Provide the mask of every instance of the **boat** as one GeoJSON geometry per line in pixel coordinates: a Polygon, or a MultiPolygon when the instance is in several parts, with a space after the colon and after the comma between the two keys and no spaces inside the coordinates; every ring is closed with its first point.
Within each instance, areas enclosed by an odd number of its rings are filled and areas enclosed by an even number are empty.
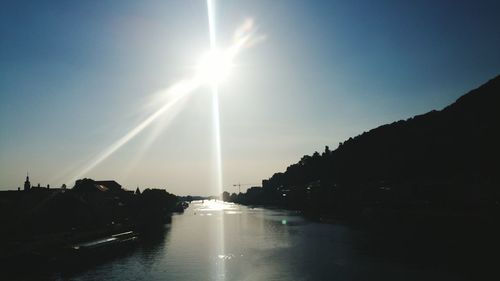
{"type": "Polygon", "coordinates": [[[124,232],[115,234],[95,240],[78,243],[72,245],[71,248],[73,254],[83,254],[99,252],[102,250],[108,251],[112,251],[133,244],[139,240],[137,234],[133,231],[124,232]]]}

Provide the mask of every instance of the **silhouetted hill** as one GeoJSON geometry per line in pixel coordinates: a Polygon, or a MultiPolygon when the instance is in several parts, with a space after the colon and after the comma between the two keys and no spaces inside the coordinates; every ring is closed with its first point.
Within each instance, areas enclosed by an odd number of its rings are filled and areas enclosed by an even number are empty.
{"type": "Polygon", "coordinates": [[[329,159],[330,164],[337,164],[338,168],[334,169],[336,178],[349,181],[386,180],[398,181],[403,180],[432,178],[448,181],[458,178],[484,182],[491,180],[498,170],[498,146],[499,112],[500,76],[479,88],[468,93],[460,98],[454,103],[441,111],[434,111],[408,119],[379,127],[347,141],[334,151],[329,159]]]}
{"type": "Polygon", "coordinates": [[[374,208],[462,210],[497,208],[500,200],[498,185],[500,168],[499,159],[500,81],[500,75],[481,86],[462,96],[454,103],[439,111],[433,111],[407,119],[378,127],[339,144],[338,148],[332,152],[327,146],[322,154],[316,152],[311,156],[305,155],[299,162],[288,167],[284,173],[277,173],[263,183],[263,188],[253,188],[250,193],[230,196],[235,201],[250,204],[272,204],[319,213],[352,214],[373,210],[374,208]]]}

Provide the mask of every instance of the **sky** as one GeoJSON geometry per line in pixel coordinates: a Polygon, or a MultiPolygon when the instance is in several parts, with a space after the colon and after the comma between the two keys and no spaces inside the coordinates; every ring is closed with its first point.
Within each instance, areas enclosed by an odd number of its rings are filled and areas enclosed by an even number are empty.
{"type": "MultiPolygon", "coordinates": [[[[32,184],[57,186],[75,184],[69,181],[78,175],[99,180],[114,179],[128,189],[162,188],[179,195],[210,195],[216,193],[213,110],[209,87],[201,87],[84,175],[78,174],[106,149],[162,106],[160,92],[184,78],[192,76],[199,57],[210,47],[206,1],[18,1],[2,1],[0,12],[0,190],[22,187],[27,170],[32,184]]],[[[500,1],[232,1],[215,0],[215,19],[218,46],[230,45],[235,30],[247,19],[252,19],[264,40],[236,56],[229,78],[219,85],[219,96],[223,189],[237,192],[236,183],[255,185],[297,161],[304,155],[323,150],[326,144],[333,149],[342,141],[383,124],[442,108],[500,73],[500,1]]]]}

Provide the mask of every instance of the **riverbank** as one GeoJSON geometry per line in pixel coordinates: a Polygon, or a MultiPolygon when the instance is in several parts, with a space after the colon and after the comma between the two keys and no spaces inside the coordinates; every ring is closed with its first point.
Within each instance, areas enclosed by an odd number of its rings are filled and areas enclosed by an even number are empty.
{"type": "MultiPolygon", "coordinates": [[[[379,207],[359,212],[357,216],[337,216],[326,214],[322,215],[295,210],[292,212],[301,214],[305,218],[310,221],[333,226],[342,225],[352,230],[351,234],[356,241],[359,250],[370,255],[397,263],[410,264],[426,270],[441,270],[459,272],[463,275],[465,280],[485,280],[496,274],[496,264],[498,253],[500,249],[500,233],[499,216],[491,210],[480,209],[476,210],[418,209],[405,209],[383,208],[379,207]]],[[[278,206],[252,205],[252,207],[267,208],[271,210],[279,210],[278,206]]]]}
{"type": "Polygon", "coordinates": [[[57,189],[36,189],[28,191],[6,191],[0,192],[0,222],[2,226],[0,230],[0,262],[3,274],[14,274],[22,272],[28,268],[35,270],[55,266],[64,262],[73,246],[101,239],[106,239],[111,236],[126,232],[142,233],[153,232],[171,222],[172,212],[183,211],[187,206],[178,201],[176,196],[162,190],[148,189],[140,193],[136,193],[120,189],[113,191],[102,188],[94,188],[93,180],[87,180],[85,189],[77,188],[67,190],[57,189]]]}

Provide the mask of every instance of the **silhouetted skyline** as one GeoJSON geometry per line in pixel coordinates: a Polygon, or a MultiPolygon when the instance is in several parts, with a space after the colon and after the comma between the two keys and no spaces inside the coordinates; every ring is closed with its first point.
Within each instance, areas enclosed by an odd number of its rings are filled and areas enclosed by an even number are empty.
{"type": "MultiPolygon", "coordinates": [[[[257,183],[316,150],[321,152],[326,144],[334,149],[338,143],[377,126],[443,107],[498,74],[500,67],[500,38],[498,34],[500,4],[496,1],[421,1],[417,3],[402,3],[395,1],[350,3],[318,2],[314,5],[303,1],[217,1],[217,23],[219,42],[230,42],[233,31],[245,18],[252,17],[266,40],[237,59],[231,78],[220,87],[222,157],[224,190],[239,182],[257,183]]],[[[27,169],[33,181],[60,187],[63,183],[74,186],[68,179],[85,164],[160,106],[155,93],[190,73],[199,56],[209,47],[205,2],[116,1],[71,3],[56,1],[50,3],[9,1],[0,10],[0,154],[0,188],[14,189],[22,185],[27,169]]],[[[210,96],[207,89],[200,89],[178,109],[174,118],[167,115],[84,176],[91,178],[113,178],[128,188],[161,186],[176,194],[216,194],[213,184],[213,152],[210,96]]]]}

